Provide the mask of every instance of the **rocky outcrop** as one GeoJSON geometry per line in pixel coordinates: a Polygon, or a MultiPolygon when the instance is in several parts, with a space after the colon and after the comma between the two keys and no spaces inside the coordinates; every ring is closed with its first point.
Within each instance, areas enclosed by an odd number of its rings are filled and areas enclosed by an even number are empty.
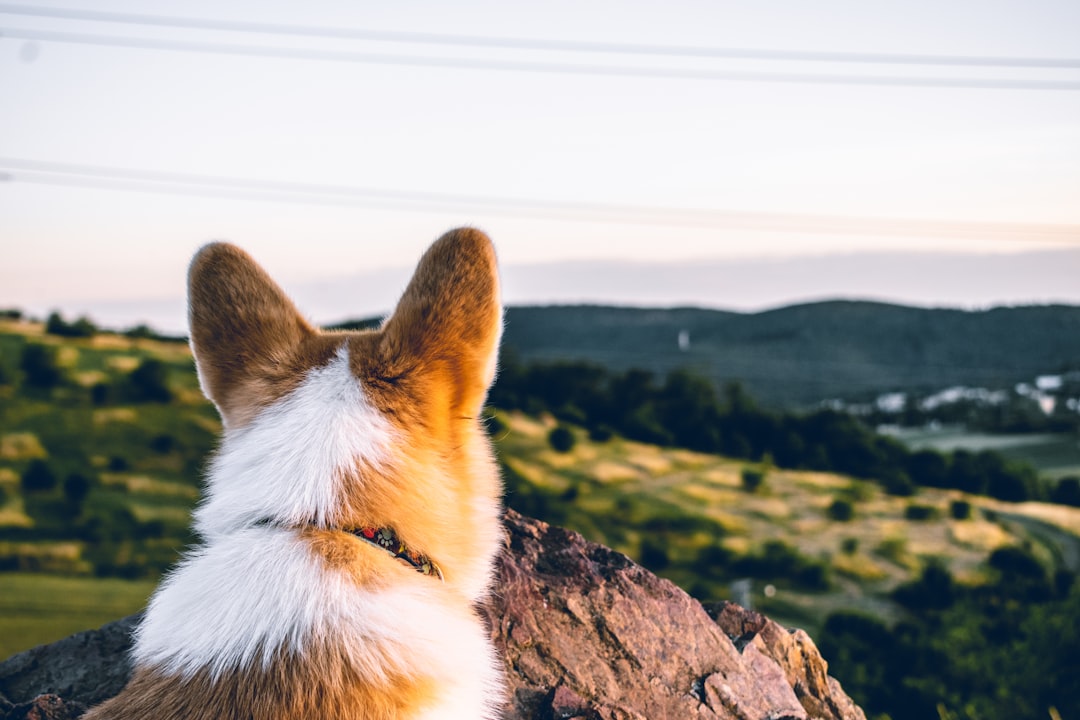
{"type": "MultiPolygon", "coordinates": [[[[581,535],[509,512],[506,517],[506,549],[497,566],[496,593],[482,610],[506,662],[510,696],[506,716],[510,720],[643,720],[672,719],[777,720],[786,719],[865,720],[862,712],[827,673],[827,667],[809,636],[800,630],[790,631],[760,615],[726,602],[706,609],[671,583],[655,576],[617,552],[584,540],[581,535]]],[[[14,656],[0,665],[0,693],[20,706],[0,701],[0,718],[64,720],[77,717],[84,708],[118,692],[130,671],[124,655],[137,616],[14,656]]]]}

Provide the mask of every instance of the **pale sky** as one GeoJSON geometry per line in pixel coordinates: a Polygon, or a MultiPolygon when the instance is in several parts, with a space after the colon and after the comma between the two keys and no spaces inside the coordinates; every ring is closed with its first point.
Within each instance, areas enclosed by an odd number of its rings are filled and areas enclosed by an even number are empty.
{"type": "Polygon", "coordinates": [[[661,263],[901,251],[995,254],[1080,247],[1080,5],[1074,0],[850,2],[457,2],[152,2],[0,3],[0,287],[0,305],[39,310],[181,298],[187,261],[200,244],[227,239],[247,248],[287,287],[410,266],[430,241],[450,227],[469,223],[489,231],[508,266],[601,260],[661,263]],[[491,46],[462,38],[642,46],[626,53],[491,46]],[[661,47],[793,52],[787,59],[669,56],[661,47]],[[408,43],[280,32],[300,28],[414,34],[408,43]],[[883,62],[888,55],[1012,59],[1006,66],[883,62]],[[149,24],[143,16],[199,21],[204,29],[149,24]],[[457,39],[453,44],[424,42],[419,33],[457,39]],[[811,60],[815,53],[839,53],[835,61],[811,60]]]}

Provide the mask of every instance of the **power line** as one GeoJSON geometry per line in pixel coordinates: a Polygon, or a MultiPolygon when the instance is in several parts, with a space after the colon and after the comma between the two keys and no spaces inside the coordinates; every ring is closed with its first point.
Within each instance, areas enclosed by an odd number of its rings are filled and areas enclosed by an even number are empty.
{"type": "Polygon", "coordinates": [[[350,186],[234,178],[0,157],[0,181],[33,183],[117,190],[307,204],[382,208],[440,213],[481,212],[492,215],[560,220],[663,226],[677,226],[786,233],[912,237],[1080,244],[1080,225],[897,219],[734,211],[537,200],[507,197],[404,191],[350,186]]]}
{"type": "Polygon", "coordinates": [[[586,53],[707,58],[843,63],[1026,68],[1080,68],[1080,58],[972,56],[930,55],[779,50],[551,40],[393,31],[378,31],[350,28],[310,26],[110,12],[49,7],[38,7],[0,3],[0,13],[14,15],[120,24],[233,32],[239,33],[281,35],[391,43],[586,53]]]}
{"type": "Polygon", "coordinates": [[[63,43],[196,53],[206,53],[245,56],[437,68],[517,72],[710,81],[753,82],[994,90],[1080,91],[1079,81],[1048,81],[990,78],[948,78],[790,73],[721,71],[678,68],[639,67],[477,59],[450,57],[436,57],[262,46],[194,41],[184,41],[31,30],[16,28],[0,28],[0,37],[63,43]]]}

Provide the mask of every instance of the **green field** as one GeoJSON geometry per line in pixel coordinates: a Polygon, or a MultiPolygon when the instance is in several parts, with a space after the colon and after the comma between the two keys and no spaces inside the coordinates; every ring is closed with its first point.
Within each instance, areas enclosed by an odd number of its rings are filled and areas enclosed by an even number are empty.
{"type": "Polygon", "coordinates": [[[58,640],[76,632],[97,627],[140,610],[156,585],[155,581],[145,580],[131,581],[112,578],[70,577],[38,574],[0,573],[0,659],[42,643],[58,640]]]}
{"type": "Polygon", "coordinates": [[[1071,433],[1038,433],[994,434],[969,431],[961,427],[944,426],[936,429],[904,428],[894,430],[889,433],[914,450],[928,449],[943,452],[962,450],[977,452],[985,450],[997,451],[1009,459],[1027,463],[1034,467],[1045,477],[1053,479],[1069,476],[1080,476],[1080,437],[1071,433]]]}

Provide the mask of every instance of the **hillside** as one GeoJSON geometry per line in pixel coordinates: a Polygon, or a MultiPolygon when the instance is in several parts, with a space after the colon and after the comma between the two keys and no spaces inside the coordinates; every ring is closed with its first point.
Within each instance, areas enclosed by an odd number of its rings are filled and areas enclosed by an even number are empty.
{"type": "Polygon", "coordinates": [[[721,384],[737,379],[766,406],[789,408],[805,406],[832,398],[861,398],[889,391],[935,390],[953,385],[1008,387],[1039,374],[1080,367],[1080,306],[1050,305],[971,311],[917,308],[869,302],[830,301],[749,314],[690,308],[651,309],[592,306],[512,307],[507,310],[504,347],[522,360],[588,360],[621,371],[635,366],[663,373],[679,367],[691,368],[721,384]],[[686,347],[680,350],[680,333],[686,347]]]}
{"type": "MultiPolygon", "coordinates": [[[[890,496],[876,483],[832,473],[793,469],[630,441],[617,435],[593,440],[583,428],[563,426],[573,447],[558,453],[549,435],[557,423],[542,410],[532,414],[496,410],[488,425],[504,471],[510,507],[572,529],[626,554],[707,602],[738,597],[784,622],[819,634],[832,669],[869,708],[898,708],[903,700],[889,693],[899,685],[880,679],[903,675],[921,683],[955,658],[957,668],[984,656],[1011,667],[1033,653],[1057,658],[1067,634],[1028,632],[1036,624],[1076,628],[1080,585],[1070,591],[1080,564],[1080,509],[1039,503],[1006,503],[949,489],[911,488],[914,497],[890,496]],[[1002,603],[1013,609],[990,636],[980,629],[1002,603]],[[882,676],[860,674],[868,666],[882,676]]],[[[138,610],[158,575],[171,564],[188,541],[189,512],[197,498],[200,469],[219,429],[213,409],[200,395],[187,345],[105,333],[75,339],[46,334],[40,324],[0,321],[0,652],[0,656],[138,610]]],[[[991,698],[992,692],[959,675],[946,687],[919,687],[922,700],[961,708],[971,698],[991,698]]],[[[1017,675],[1011,697],[1020,699],[1027,688],[1048,686],[1037,672],[1034,679],[1017,675]]]]}
{"type": "Polygon", "coordinates": [[[916,497],[895,497],[874,483],[830,473],[782,470],[713,455],[654,446],[617,438],[601,443],[589,441],[584,431],[575,430],[576,441],[571,452],[557,453],[545,440],[556,422],[515,413],[499,413],[495,446],[505,466],[509,505],[575,530],[632,557],[706,601],[729,598],[734,578],[757,578],[750,586],[750,600],[776,619],[817,632],[829,613],[845,608],[895,621],[903,611],[888,595],[901,584],[915,579],[929,561],[938,562],[960,581],[974,584],[987,576],[986,557],[1000,547],[1025,545],[1048,566],[1080,572],[1080,509],[1036,502],[1007,503],[950,490],[922,489],[916,497]],[[752,492],[745,489],[741,474],[747,469],[763,472],[762,484],[752,492]],[[850,503],[853,515],[845,520],[830,515],[830,506],[838,500],[850,503]],[[971,505],[970,515],[959,520],[950,514],[954,501],[971,505]]]}

